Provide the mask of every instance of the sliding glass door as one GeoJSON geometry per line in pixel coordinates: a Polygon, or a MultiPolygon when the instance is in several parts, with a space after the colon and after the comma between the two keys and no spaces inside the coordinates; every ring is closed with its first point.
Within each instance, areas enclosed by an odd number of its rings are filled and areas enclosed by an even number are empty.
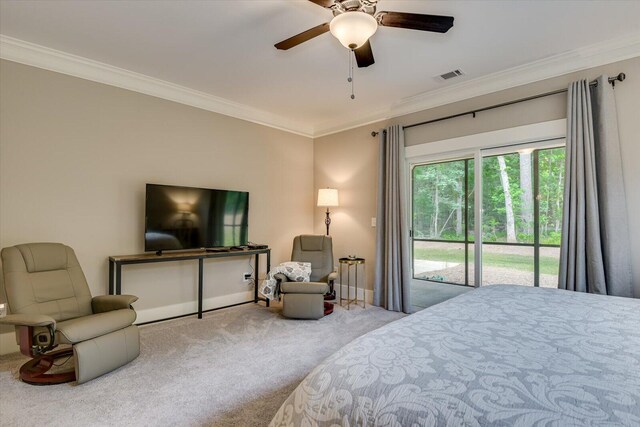
{"type": "Polygon", "coordinates": [[[412,170],[412,219],[413,279],[471,286],[475,286],[475,277],[481,276],[481,284],[518,284],[528,286],[556,287],[558,278],[564,172],[564,146],[531,145],[508,149],[480,151],[474,156],[443,162],[415,165],[412,170]],[[476,192],[481,192],[481,230],[475,230],[474,212],[476,192]],[[481,266],[477,275],[474,264],[474,251],[481,246],[481,266]],[[482,170],[476,174],[473,167],[477,159],[481,160],[482,170]],[[475,242],[476,232],[481,238],[481,244],[475,242]],[[477,191],[475,180],[476,175],[480,178],[477,191]]]}
{"type": "Polygon", "coordinates": [[[412,200],[413,212],[412,218],[413,254],[413,266],[414,278],[433,281],[465,285],[473,285],[474,276],[472,263],[473,257],[473,200],[474,160],[468,158],[459,160],[420,165],[413,168],[412,174],[413,190],[412,200]]]}
{"type": "Polygon", "coordinates": [[[530,286],[557,287],[558,278],[564,174],[564,148],[538,149],[524,148],[517,151],[483,157],[482,177],[482,284],[518,284],[530,286]]]}

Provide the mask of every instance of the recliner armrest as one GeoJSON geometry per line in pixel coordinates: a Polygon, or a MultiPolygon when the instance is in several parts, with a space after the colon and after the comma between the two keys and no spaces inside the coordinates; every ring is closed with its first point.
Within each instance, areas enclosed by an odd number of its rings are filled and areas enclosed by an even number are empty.
{"type": "Polygon", "coordinates": [[[47,315],[37,314],[11,314],[4,317],[0,317],[0,324],[3,324],[16,326],[39,327],[43,327],[52,326],[55,330],[56,323],[55,319],[47,315]]]}
{"type": "Polygon", "coordinates": [[[332,272],[328,275],[327,280],[330,283],[336,280],[338,276],[338,273],[334,271],[335,272],[332,272]]]}
{"type": "Polygon", "coordinates": [[[92,298],[92,309],[94,314],[96,314],[115,310],[132,308],[131,304],[138,300],[138,296],[128,295],[103,295],[92,298]]]}

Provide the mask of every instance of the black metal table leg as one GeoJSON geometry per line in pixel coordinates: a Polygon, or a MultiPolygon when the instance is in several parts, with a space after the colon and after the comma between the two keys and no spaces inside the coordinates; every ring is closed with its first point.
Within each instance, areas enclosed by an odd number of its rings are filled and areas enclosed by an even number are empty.
{"type": "Polygon", "coordinates": [[[198,261],[199,265],[198,280],[198,319],[202,319],[203,313],[203,262],[203,258],[199,258],[198,261]]]}
{"type": "MultiPolygon", "coordinates": [[[[269,251],[267,251],[266,256],[267,257],[266,264],[266,269],[267,275],[271,269],[271,263],[270,258],[271,252],[269,251]]],[[[270,303],[270,302],[269,298],[266,298],[266,306],[269,307],[270,303]]]]}
{"type": "Polygon", "coordinates": [[[254,303],[256,303],[259,301],[258,292],[258,287],[259,279],[258,281],[259,275],[258,277],[259,271],[259,254],[255,254],[255,258],[254,279],[254,303]]]}
{"type": "Polygon", "coordinates": [[[116,273],[115,294],[117,295],[121,295],[121,289],[122,269],[122,264],[118,262],[115,263],[116,269],[116,273]]]}
{"type": "Polygon", "coordinates": [[[114,262],[111,260],[109,260],[108,267],[109,271],[108,272],[108,294],[113,295],[115,291],[114,286],[114,262]]]}

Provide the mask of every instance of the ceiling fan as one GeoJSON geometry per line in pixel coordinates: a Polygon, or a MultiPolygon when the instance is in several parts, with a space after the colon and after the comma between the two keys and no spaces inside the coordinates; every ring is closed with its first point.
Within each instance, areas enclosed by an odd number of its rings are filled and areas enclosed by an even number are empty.
{"type": "Polygon", "coordinates": [[[318,5],[331,10],[334,16],[330,23],[322,24],[275,44],[276,49],[287,50],[311,39],[330,31],[344,46],[354,52],[357,64],[361,68],[370,66],[375,62],[369,39],[376,31],[379,26],[394,27],[442,33],[446,33],[453,25],[454,18],[450,16],[430,15],[410,13],[381,11],[376,12],[377,0],[308,0],[318,5]]]}

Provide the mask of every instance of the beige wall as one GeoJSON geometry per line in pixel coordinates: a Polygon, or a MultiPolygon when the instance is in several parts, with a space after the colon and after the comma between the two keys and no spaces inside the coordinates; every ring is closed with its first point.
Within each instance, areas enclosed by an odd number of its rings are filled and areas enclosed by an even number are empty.
{"type": "MultiPolygon", "coordinates": [[[[331,233],[334,238],[336,258],[354,253],[367,258],[366,287],[372,289],[375,248],[375,229],[370,223],[376,212],[378,140],[369,133],[392,123],[408,124],[564,87],[572,80],[625,71],[628,79],[616,89],[623,154],[623,171],[627,188],[636,289],[640,297],[640,215],[640,169],[634,164],[640,156],[640,57],[626,61],[476,98],[316,139],[310,139],[164,100],[6,61],[0,63],[0,247],[31,241],[62,241],[75,248],[94,294],[104,294],[107,288],[107,255],[142,252],[143,248],[144,183],[150,182],[243,190],[251,193],[250,240],[271,244],[274,264],[289,258],[292,236],[302,233],[324,233],[324,209],[314,207],[317,188],[333,187],[340,188],[341,207],[333,208],[331,233]]],[[[565,96],[560,95],[457,119],[407,130],[407,145],[411,145],[565,117],[565,96]]],[[[192,263],[125,266],[124,291],[140,295],[138,311],[195,300],[196,269],[192,263]]],[[[239,278],[248,268],[249,259],[206,262],[205,273],[205,298],[216,298],[249,290],[239,278]]]]}
{"type": "MultiPolygon", "coordinates": [[[[249,237],[251,241],[268,243],[273,249],[273,263],[289,259],[293,235],[313,232],[313,143],[311,139],[145,95],[2,60],[0,69],[0,247],[34,241],[62,241],[75,249],[93,293],[107,293],[107,259],[108,255],[141,253],[143,248],[145,182],[250,191],[249,237]]],[[[185,262],[124,267],[123,292],[141,296],[135,308],[142,310],[196,300],[197,263],[185,262]]],[[[242,272],[249,271],[249,257],[223,261],[207,261],[205,269],[205,299],[248,291],[248,286],[241,281],[242,272]]]]}
{"type": "MultiPolygon", "coordinates": [[[[332,208],[330,233],[333,239],[334,255],[336,259],[350,255],[357,255],[365,258],[365,278],[368,289],[372,289],[375,249],[375,228],[371,226],[371,218],[376,216],[376,195],[378,164],[378,139],[370,136],[371,128],[359,128],[315,140],[314,149],[315,168],[315,182],[316,188],[330,187],[339,189],[339,207],[332,208]]],[[[325,209],[316,207],[315,216],[315,233],[323,234],[327,231],[324,224],[325,209]]]]}
{"type": "MultiPolygon", "coordinates": [[[[640,197],[640,169],[637,164],[640,157],[640,57],[567,75],[463,101],[316,139],[314,148],[315,176],[315,189],[326,186],[334,186],[340,190],[341,206],[334,209],[332,228],[337,257],[354,253],[367,258],[367,287],[372,290],[373,278],[373,261],[375,254],[375,228],[370,227],[370,219],[376,215],[377,159],[378,141],[369,134],[392,123],[405,125],[441,117],[566,87],[572,81],[582,78],[594,79],[601,74],[616,75],[620,72],[627,73],[627,81],[616,86],[616,94],[623,161],[623,168],[628,204],[636,296],[640,297],[640,197]]],[[[566,118],[566,95],[562,94],[480,113],[474,118],[467,116],[406,130],[406,145],[413,145],[562,118],[566,118]]],[[[315,209],[315,232],[322,232],[323,213],[321,209],[315,209]]]]}

